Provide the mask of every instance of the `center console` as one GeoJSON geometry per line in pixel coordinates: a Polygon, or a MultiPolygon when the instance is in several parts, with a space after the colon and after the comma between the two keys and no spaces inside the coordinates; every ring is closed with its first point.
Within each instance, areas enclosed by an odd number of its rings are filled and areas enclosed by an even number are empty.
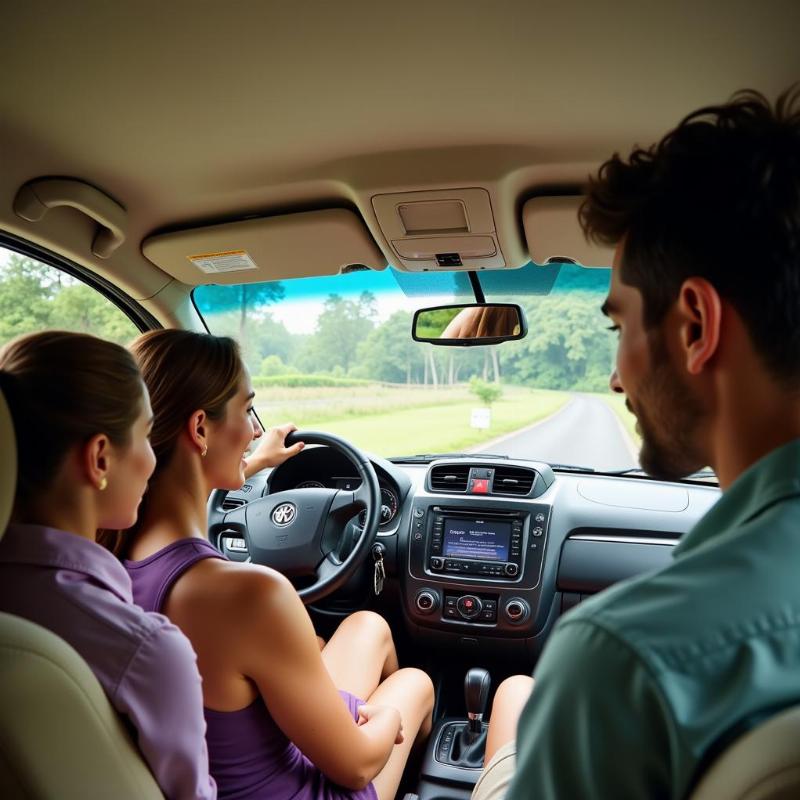
{"type": "Polygon", "coordinates": [[[544,503],[518,503],[485,499],[479,505],[467,498],[434,498],[417,496],[412,511],[407,574],[405,580],[407,613],[413,622],[424,628],[454,632],[473,632],[477,635],[531,636],[530,627],[537,601],[551,507],[544,503]]]}

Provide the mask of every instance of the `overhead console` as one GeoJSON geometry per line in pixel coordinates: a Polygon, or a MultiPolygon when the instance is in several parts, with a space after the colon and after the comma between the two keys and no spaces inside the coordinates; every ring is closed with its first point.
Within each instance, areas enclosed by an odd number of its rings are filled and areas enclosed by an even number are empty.
{"type": "Polygon", "coordinates": [[[459,188],[446,190],[376,194],[371,199],[378,224],[391,251],[396,267],[410,271],[429,271],[463,269],[473,270],[502,268],[509,266],[502,253],[489,194],[484,188],[459,188]]]}

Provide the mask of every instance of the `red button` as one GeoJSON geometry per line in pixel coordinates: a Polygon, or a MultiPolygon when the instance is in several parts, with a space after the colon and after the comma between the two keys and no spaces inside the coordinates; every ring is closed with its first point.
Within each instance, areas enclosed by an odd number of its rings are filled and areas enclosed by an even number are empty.
{"type": "Polygon", "coordinates": [[[464,606],[470,610],[473,606],[473,601],[469,599],[465,599],[463,602],[464,606]]]}
{"type": "Polygon", "coordinates": [[[471,486],[471,493],[488,493],[488,486],[489,482],[488,479],[473,479],[471,486]]]}

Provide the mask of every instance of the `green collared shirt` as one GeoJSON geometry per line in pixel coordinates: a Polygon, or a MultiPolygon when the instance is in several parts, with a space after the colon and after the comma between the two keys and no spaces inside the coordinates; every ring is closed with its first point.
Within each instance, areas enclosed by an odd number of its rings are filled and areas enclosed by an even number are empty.
{"type": "Polygon", "coordinates": [[[662,570],[619,584],[587,601],[566,615],[554,629],[535,671],[536,684],[518,725],[518,769],[507,799],[606,800],[684,798],[703,756],[745,720],[800,701],[800,439],[774,450],[744,472],[696,526],[675,546],[673,563],[662,570]]]}

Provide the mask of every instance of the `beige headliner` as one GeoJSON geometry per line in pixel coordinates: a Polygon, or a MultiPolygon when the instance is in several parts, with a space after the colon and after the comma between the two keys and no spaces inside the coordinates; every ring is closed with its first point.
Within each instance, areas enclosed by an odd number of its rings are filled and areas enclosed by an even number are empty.
{"type": "MultiPolygon", "coordinates": [[[[140,242],[157,231],[243,215],[347,203],[357,206],[379,243],[368,198],[376,192],[483,185],[490,191],[500,236],[512,243],[512,260],[523,255],[520,204],[538,186],[577,184],[612,151],[652,142],[696,106],[724,100],[736,89],[754,87],[773,97],[800,76],[800,4],[797,0],[581,3],[498,0],[416,0],[404,2],[201,2],[44,2],[4,3],[0,79],[0,227],[46,244],[109,277],[139,299],[154,295],[171,280],[141,255],[140,242]],[[39,223],[23,223],[10,211],[14,195],[22,183],[45,174],[79,178],[105,190],[129,211],[128,241],[105,263],[89,252],[94,227],[72,210],[58,210],[39,223]]],[[[179,296],[171,286],[168,306],[179,296]]]]}

